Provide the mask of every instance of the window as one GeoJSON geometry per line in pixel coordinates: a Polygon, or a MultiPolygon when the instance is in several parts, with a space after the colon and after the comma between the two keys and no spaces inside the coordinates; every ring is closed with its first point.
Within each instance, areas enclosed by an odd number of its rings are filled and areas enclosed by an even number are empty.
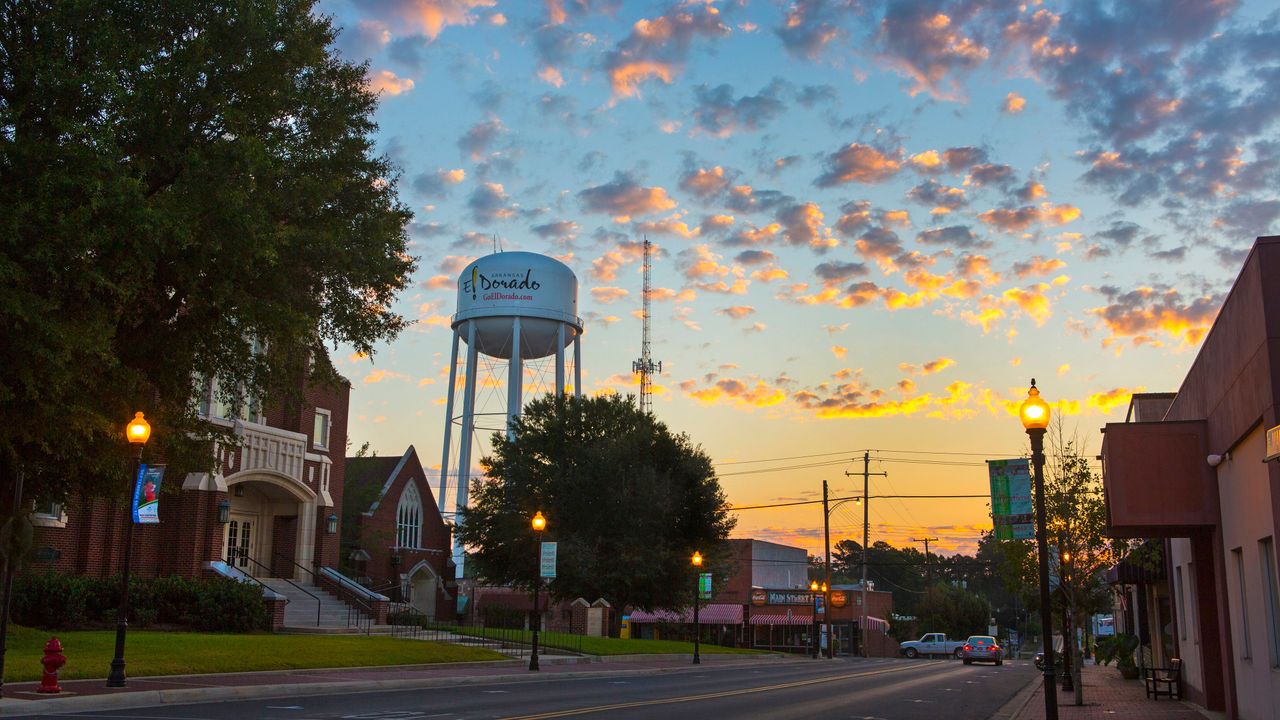
{"type": "Polygon", "coordinates": [[[312,440],[314,447],[321,449],[328,449],[329,443],[331,413],[328,409],[316,408],[315,412],[313,432],[312,440]]]}
{"type": "Polygon", "coordinates": [[[397,547],[410,548],[416,548],[420,547],[423,510],[420,494],[415,481],[410,480],[402,491],[397,512],[397,547]]]}
{"type": "Polygon", "coordinates": [[[1240,637],[1238,643],[1241,650],[1241,658],[1248,660],[1251,656],[1251,641],[1250,636],[1245,569],[1242,548],[1236,548],[1231,551],[1238,584],[1237,589],[1239,597],[1239,610],[1240,618],[1239,623],[1240,637]]]}
{"type": "Polygon", "coordinates": [[[248,422],[262,422],[261,400],[255,396],[244,397],[242,393],[230,398],[224,393],[218,381],[205,377],[197,382],[197,406],[199,414],[207,418],[217,418],[229,420],[237,419],[248,422]]]}
{"type": "Polygon", "coordinates": [[[31,520],[34,527],[66,527],[67,518],[62,504],[48,500],[43,500],[33,503],[31,520]]]}
{"type": "Polygon", "coordinates": [[[1178,622],[1180,637],[1183,641],[1187,639],[1187,621],[1185,596],[1183,580],[1183,567],[1180,565],[1175,568],[1175,587],[1178,616],[1178,622]]]}
{"type": "Polygon", "coordinates": [[[1272,667],[1280,667],[1280,590],[1277,586],[1277,573],[1274,541],[1272,536],[1259,541],[1259,552],[1261,567],[1261,578],[1264,585],[1264,608],[1266,612],[1270,663],[1272,667]]]}

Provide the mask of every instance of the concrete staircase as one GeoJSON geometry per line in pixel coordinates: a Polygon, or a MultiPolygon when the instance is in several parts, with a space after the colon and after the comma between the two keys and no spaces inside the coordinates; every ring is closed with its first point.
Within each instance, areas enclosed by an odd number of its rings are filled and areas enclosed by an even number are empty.
{"type": "MultiPolygon", "coordinates": [[[[280,631],[287,633],[362,634],[369,620],[367,614],[360,610],[352,608],[333,594],[310,583],[296,580],[290,582],[282,578],[257,578],[261,583],[275,592],[288,598],[288,603],[285,607],[284,625],[280,631]],[[317,604],[319,609],[317,624],[317,604]]],[[[371,634],[390,634],[390,626],[373,625],[371,634]]]]}

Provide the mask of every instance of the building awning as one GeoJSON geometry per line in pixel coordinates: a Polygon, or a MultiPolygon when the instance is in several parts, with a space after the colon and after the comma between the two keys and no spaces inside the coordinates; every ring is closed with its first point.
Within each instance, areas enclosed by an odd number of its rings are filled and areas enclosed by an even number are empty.
{"type": "MultiPolygon", "coordinates": [[[[743,609],[742,605],[726,604],[711,604],[699,609],[698,620],[700,625],[737,624],[743,624],[743,609]]],[[[693,608],[685,608],[681,613],[665,610],[648,611],[636,610],[631,613],[629,619],[630,623],[656,623],[693,624],[693,608]]]]}
{"type": "Polygon", "coordinates": [[[760,612],[752,614],[750,621],[752,625],[808,625],[813,623],[813,616],[811,612],[804,613],[794,611],[790,612],[760,612]]]}
{"type": "Polygon", "coordinates": [[[883,619],[871,616],[867,616],[867,628],[885,633],[887,633],[889,629],[889,623],[883,619]]]}

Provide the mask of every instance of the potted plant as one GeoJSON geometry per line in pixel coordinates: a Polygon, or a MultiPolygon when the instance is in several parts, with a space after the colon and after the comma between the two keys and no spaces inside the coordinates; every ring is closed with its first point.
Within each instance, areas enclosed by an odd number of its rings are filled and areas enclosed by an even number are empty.
{"type": "Polygon", "coordinates": [[[1099,640],[1097,644],[1097,660],[1104,665],[1109,665],[1111,661],[1115,660],[1123,678],[1128,679],[1136,679],[1138,675],[1138,669],[1134,659],[1134,654],[1140,644],[1138,638],[1131,634],[1120,633],[1099,640]]]}

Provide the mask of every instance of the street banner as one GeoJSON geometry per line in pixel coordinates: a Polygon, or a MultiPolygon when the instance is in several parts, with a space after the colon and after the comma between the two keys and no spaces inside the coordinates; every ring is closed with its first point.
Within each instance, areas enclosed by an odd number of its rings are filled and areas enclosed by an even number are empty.
{"type": "Polygon", "coordinates": [[[703,600],[708,600],[712,599],[712,573],[699,573],[699,598],[703,600]]]}
{"type": "Polygon", "coordinates": [[[540,569],[540,577],[545,578],[556,578],[557,551],[557,542],[541,542],[540,569]]]}
{"type": "Polygon", "coordinates": [[[165,466],[149,466],[142,464],[139,469],[135,484],[135,489],[132,505],[132,519],[135,524],[156,524],[160,522],[158,513],[160,488],[163,477],[165,466]]]}
{"type": "Polygon", "coordinates": [[[1034,514],[1031,491],[1031,478],[1028,458],[988,461],[991,495],[991,510],[995,536],[997,540],[1035,539],[1034,514]]]}
{"type": "Polygon", "coordinates": [[[814,594],[814,609],[815,615],[821,616],[825,616],[825,611],[824,596],[821,594],[814,594]]]}

